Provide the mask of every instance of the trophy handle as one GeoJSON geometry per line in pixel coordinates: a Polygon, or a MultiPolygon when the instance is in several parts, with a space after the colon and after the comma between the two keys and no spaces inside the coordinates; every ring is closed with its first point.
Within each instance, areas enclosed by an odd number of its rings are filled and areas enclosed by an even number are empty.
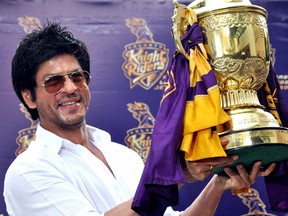
{"type": "Polygon", "coordinates": [[[191,9],[184,5],[177,2],[177,0],[173,0],[174,7],[175,7],[174,11],[174,15],[171,17],[173,22],[172,33],[173,38],[177,48],[181,54],[182,53],[187,59],[189,59],[189,55],[188,54],[183,47],[182,43],[181,42],[181,38],[187,31],[187,30],[197,19],[196,13],[191,9]]]}

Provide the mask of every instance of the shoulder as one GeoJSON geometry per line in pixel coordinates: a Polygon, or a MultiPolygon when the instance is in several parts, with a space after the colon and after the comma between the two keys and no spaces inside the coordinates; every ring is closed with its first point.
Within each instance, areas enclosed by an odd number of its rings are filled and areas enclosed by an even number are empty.
{"type": "Polygon", "coordinates": [[[45,149],[45,147],[38,146],[34,145],[36,146],[29,146],[29,148],[15,158],[15,159],[10,165],[6,173],[5,178],[6,179],[26,178],[28,176],[32,176],[36,173],[37,173],[52,172],[50,171],[56,172],[62,168],[63,168],[60,162],[59,161],[59,157],[57,153],[56,154],[52,153],[54,152],[48,153],[49,149],[45,149]]]}
{"type": "Polygon", "coordinates": [[[115,142],[112,141],[109,133],[105,131],[95,127],[87,126],[89,132],[90,140],[92,137],[94,145],[98,148],[104,153],[105,157],[111,157],[119,159],[122,163],[126,162],[127,163],[131,163],[142,164],[143,162],[140,156],[133,150],[127,147],[126,145],[115,142]]]}
{"type": "Polygon", "coordinates": [[[27,149],[15,158],[8,168],[5,175],[5,179],[6,183],[9,182],[17,182],[29,180],[34,178],[34,175],[47,175],[44,173],[59,173],[59,171],[63,169],[64,164],[58,153],[61,148],[60,140],[54,147],[55,142],[51,142],[49,146],[46,142],[45,144],[42,139],[36,139],[30,143],[27,149]]]}
{"type": "Polygon", "coordinates": [[[121,153],[127,156],[128,157],[134,157],[138,159],[139,158],[140,158],[139,154],[133,150],[129,148],[125,145],[119,143],[113,142],[111,142],[111,148],[113,148],[114,149],[116,153],[120,154],[121,153]]]}
{"type": "Polygon", "coordinates": [[[100,148],[101,150],[105,149],[109,149],[111,153],[114,152],[118,153],[119,154],[127,154],[132,156],[139,157],[139,155],[134,151],[129,148],[125,145],[118,143],[112,141],[111,138],[110,134],[107,132],[98,128],[93,127],[88,125],[87,127],[89,132],[89,135],[96,147],[100,148]]]}

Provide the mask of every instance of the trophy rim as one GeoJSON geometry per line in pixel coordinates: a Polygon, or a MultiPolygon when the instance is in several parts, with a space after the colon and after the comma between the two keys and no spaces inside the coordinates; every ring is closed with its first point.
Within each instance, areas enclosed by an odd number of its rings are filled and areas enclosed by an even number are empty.
{"type": "MultiPolygon", "coordinates": [[[[241,149],[245,147],[249,147],[261,145],[278,144],[288,145],[288,128],[279,126],[275,127],[268,126],[266,127],[260,126],[262,127],[258,127],[242,129],[231,131],[227,131],[219,134],[220,137],[225,137],[229,140],[229,144],[227,145],[225,150],[228,151],[233,150],[237,150],[241,149]]],[[[287,155],[287,160],[288,158],[288,153],[287,155]]]]}
{"type": "MultiPolygon", "coordinates": [[[[236,149],[232,149],[226,150],[226,152],[227,156],[238,155],[239,159],[229,166],[231,168],[235,171],[238,172],[236,167],[239,163],[240,164],[244,165],[246,169],[251,170],[254,163],[258,161],[262,161],[261,168],[263,170],[264,170],[272,163],[282,162],[283,161],[288,160],[288,144],[277,143],[275,144],[260,144],[258,145],[241,147],[236,149]]],[[[213,171],[214,174],[226,175],[224,169],[224,167],[220,167],[213,171]]]]}
{"type": "Polygon", "coordinates": [[[208,16],[214,15],[218,15],[227,13],[242,12],[248,12],[259,13],[259,14],[264,16],[267,20],[268,14],[268,13],[266,9],[257,5],[250,5],[244,6],[240,5],[242,6],[232,6],[223,8],[219,8],[206,11],[198,12],[196,12],[198,20],[204,18],[208,16]]]}
{"type": "MultiPolygon", "coordinates": [[[[233,147],[228,147],[225,151],[228,156],[234,155],[238,155],[239,159],[229,166],[235,171],[237,171],[236,166],[239,164],[243,164],[249,171],[252,167],[256,161],[262,161],[262,169],[267,168],[271,163],[284,161],[288,159],[288,128],[283,127],[279,126],[280,127],[261,127],[229,132],[221,135],[222,136],[232,139],[232,143],[233,142],[240,142],[233,147]],[[264,134],[269,132],[267,131],[271,132],[269,139],[262,139],[261,133],[264,134]],[[251,131],[256,133],[256,140],[257,141],[253,140],[253,136],[250,137],[250,133],[251,131]],[[245,142],[250,144],[248,145],[241,145],[245,142]],[[262,140],[259,142],[260,138],[262,140]],[[235,140],[233,141],[233,137],[235,140]]],[[[224,167],[220,167],[213,171],[216,174],[225,175],[224,167]]]]}

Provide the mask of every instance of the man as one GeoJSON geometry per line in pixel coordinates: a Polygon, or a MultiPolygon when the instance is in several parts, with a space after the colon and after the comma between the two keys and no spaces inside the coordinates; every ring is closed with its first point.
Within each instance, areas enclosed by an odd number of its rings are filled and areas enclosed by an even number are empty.
{"type": "MultiPolygon", "coordinates": [[[[76,215],[82,216],[87,215],[137,215],[131,208],[131,202],[142,172],[143,164],[139,156],[133,151],[122,145],[111,142],[109,133],[85,124],[85,117],[90,101],[89,83],[90,77],[89,55],[85,44],[77,39],[67,30],[54,23],[50,23],[45,27],[27,35],[18,47],[12,63],[12,80],[15,91],[21,101],[35,120],[39,118],[36,134],[36,138],[25,152],[18,156],[8,169],[5,179],[4,188],[4,195],[9,215],[32,215],[50,216],[65,215],[69,216],[76,215]]],[[[213,215],[222,194],[226,189],[238,189],[249,186],[254,182],[257,175],[268,175],[273,169],[273,164],[264,172],[259,171],[261,163],[257,162],[253,167],[252,171],[248,174],[240,164],[237,168],[239,174],[228,168],[225,169],[228,176],[214,176],[193,204],[181,213],[182,216],[189,215],[213,215]]],[[[187,181],[202,180],[211,173],[211,168],[228,165],[238,158],[236,156],[226,158],[217,158],[196,162],[187,162],[187,181]]],[[[180,215],[169,207],[164,215],[180,215]]],[[[226,145],[228,141],[223,140],[222,144],[226,145]]]]}

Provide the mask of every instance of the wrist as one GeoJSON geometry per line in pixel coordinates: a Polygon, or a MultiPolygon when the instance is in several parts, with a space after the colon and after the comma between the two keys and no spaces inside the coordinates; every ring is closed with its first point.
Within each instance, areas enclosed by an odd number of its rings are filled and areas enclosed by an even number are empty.
{"type": "Polygon", "coordinates": [[[214,175],[209,183],[210,185],[211,183],[211,190],[212,188],[214,192],[215,190],[219,195],[220,197],[223,194],[226,189],[225,186],[225,182],[224,182],[222,177],[217,175],[214,175]]]}

